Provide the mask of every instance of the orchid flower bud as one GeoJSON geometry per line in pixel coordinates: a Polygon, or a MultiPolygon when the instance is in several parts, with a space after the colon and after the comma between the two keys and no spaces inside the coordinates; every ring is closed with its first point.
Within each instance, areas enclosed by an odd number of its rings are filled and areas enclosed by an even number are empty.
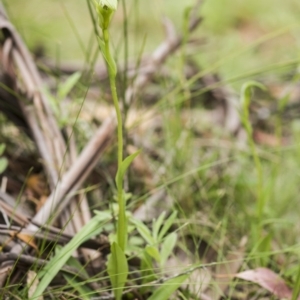
{"type": "Polygon", "coordinates": [[[100,27],[104,30],[108,28],[109,24],[110,24],[111,18],[114,12],[117,8],[118,1],[116,0],[93,0],[95,6],[98,14],[99,19],[99,23],[100,27]]]}

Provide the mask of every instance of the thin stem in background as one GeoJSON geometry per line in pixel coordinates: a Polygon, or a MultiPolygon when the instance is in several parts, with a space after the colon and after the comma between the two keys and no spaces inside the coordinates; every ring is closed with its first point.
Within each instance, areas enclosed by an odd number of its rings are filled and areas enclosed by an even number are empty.
{"type": "Polygon", "coordinates": [[[128,61],[128,26],[127,13],[126,0],[122,0],[122,4],[124,20],[123,25],[124,45],[124,70],[125,70],[123,74],[123,96],[122,100],[123,104],[124,120],[124,124],[126,121],[127,114],[128,108],[128,104],[126,104],[125,98],[125,94],[127,86],[127,82],[128,78],[127,79],[128,61]]]}

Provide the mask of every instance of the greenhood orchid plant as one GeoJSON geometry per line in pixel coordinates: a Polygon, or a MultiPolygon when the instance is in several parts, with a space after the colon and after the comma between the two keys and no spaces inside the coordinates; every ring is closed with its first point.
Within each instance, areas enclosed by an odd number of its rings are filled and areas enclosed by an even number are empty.
{"type": "Polygon", "coordinates": [[[118,152],[118,170],[116,175],[117,199],[119,208],[117,226],[117,238],[111,245],[111,254],[108,260],[107,269],[112,284],[116,300],[121,299],[123,289],[127,280],[128,272],[128,265],[125,253],[128,232],[127,231],[126,200],[123,189],[123,181],[125,173],[133,160],[139,153],[139,151],[127,157],[123,161],[123,129],[121,112],[116,87],[116,78],[117,70],[116,65],[110,50],[110,37],[108,29],[114,12],[116,11],[118,3],[117,0],[93,0],[97,12],[99,25],[102,31],[102,36],[98,37],[99,46],[107,65],[111,91],[117,119],[118,152]]]}

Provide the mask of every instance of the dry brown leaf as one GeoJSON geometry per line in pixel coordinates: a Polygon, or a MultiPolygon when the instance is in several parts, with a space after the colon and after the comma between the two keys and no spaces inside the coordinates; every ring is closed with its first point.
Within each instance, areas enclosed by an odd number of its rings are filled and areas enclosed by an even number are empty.
{"type": "Polygon", "coordinates": [[[7,279],[7,277],[10,273],[13,267],[10,265],[4,265],[0,267],[0,285],[1,289],[5,284],[7,279]]]}
{"type": "Polygon", "coordinates": [[[283,143],[285,142],[274,135],[266,133],[260,130],[255,130],[254,135],[254,139],[258,144],[274,147],[285,144],[283,143]]]}
{"type": "Polygon", "coordinates": [[[38,212],[44,204],[46,202],[47,198],[47,196],[43,195],[45,196],[41,196],[39,200],[36,204],[35,210],[37,211],[35,212],[38,212]]]}
{"type": "Polygon", "coordinates": [[[47,186],[46,181],[43,175],[41,174],[33,174],[29,176],[26,181],[26,193],[28,193],[28,195],[32,195],[33,197],[38,198],[42,196],[50,194],[47,186]]]}
{"type": "Polygon", "coordinates": [[[13,237],[15,237],[24,242],[28,245],[32,247],[33,248],[38,251],[38,248],[34,241],[34,240],[33,236],[26,234],[22,233],[10,232],[10,235],[13,237]]]}
{"type": "Polygon", "coordinates": [[[257,268],[253,270],[249,270],[241,272],[235,275],[236,278],[238,278],[255,283],[259,285],[277,297],[282,298],[286,298],[291,299],[292,295],[292,291],[287,285],[283,279],[274,272],[271,270],[267,268],[257,268]]]}

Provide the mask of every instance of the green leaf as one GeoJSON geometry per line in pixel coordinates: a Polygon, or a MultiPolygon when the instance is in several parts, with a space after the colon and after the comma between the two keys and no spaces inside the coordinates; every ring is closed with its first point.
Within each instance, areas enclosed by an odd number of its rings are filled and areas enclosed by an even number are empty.
{"type": "Polygon", "coordinates": [[[76,72],[69,76],[65,82],[59,85],[58,91],[58,95],[59,99],[63,99],[67,96],[77,83],[79,80],[81,76],[81,72],[76,72]]]}
{"type": "Polygon", "coordinates": [[[117,187],[118,190],[123,188],[123,180],[125,173],[130,165],[134,159],[140,152],[140,150],[138,150],[138,151],[132,154],[125,158],[121,164],[119,169],[118,170],[115,178],[117,187]]]}
{"type": "Polygon", "coordinates": [[[162,240],[162,239],[167,232],[174,223],[175,220],[177,216],[177,211],[174,211],[171,215],[165,222],[162,228],[159,233],[158,240],[158,241],[162,240]]]}
{"type": "Polygon", "coordinates": [[[299,299],[300,287],[300,267],[299,265],[296,275],[297,273],[296,281],[295,279],[294,287],[293,291],[292,298],[291,300],[295,300],[299,299]]]}
{"type": "Polygon", "coordinates": [[[170,299],[170,297],[190,275],[186,274],[185,275],[181,275],[166,281],[152,294],[148,300],[166,300],[170,299]]]}
{"type": "Polygon", "coordinates": [[[80,244],[101,232],[104,225],[112,217],[107,218],[107,215],[104,216],[96,215],[71,239],[71,241],[60,250],[55,255],[49,262],[46,266],[39,271],[37,275],[40,278],[42,278],[33,295],[32,294],[32,299],[37,298],[42,295],[44,291],[48,286],[52,280],[61,269],[71,256],[80,244]]]}
{"type": "Polygon", "coordinates": [[[77,269],[80,273],[82,275],[83,275],[88,278],[89,276],[89,275],[82,264],[78,261],[79,260],[71,256],[68,260],[66,264],[69,266],[70,266],[77,269]]]}
{"type": "Polygon", "coordinates": [[[60,118],[61,113],[59,101],[52,95],[48,89],[44,88],[43,91],[46,95],[49,102],[51,108],[57,118],[60,118]]]}
{"type": "Polygon", "coordinates": [[[98,43],[102,54],[106,62],[108,63],[108,58],[106,52],[105,46],[105,42],[99,37],[98,38],[98,43]]]}
{"type": "Polygon", "coordinates": [[[102,211],[94,210],[93,212],[102,220],[108,220],[112,218],[111,212],[106,211],[102,211]]]}
{"type": "Polygon", "coordinates": [[[1,143],[0,146],[0,155],[4,155],[3,154],[5,150],[6,146],[4,143],[1,143]]]}
{"type": "Polygon", "coordinates": [[[114,60],[111,56],[109,52],[108,54],[107,51],[105,47],[105,43],[99,36],[98,39],[98,43],[102,54],[106,62],[107,63],[110,70],[115,77],[117,73],[117,69],[116,64],[114,60]]]}
{"type": "Polygon", "coordinates": [[[64,279],[69,283],[67,284],[79,293],[80,299],[85,300],[90,300],[93,293],[93,290],[92,290],[85,285],[83,285],[79,282],[78,278],[74,278],[74,276],[67,274],[64,273],[63,275],[64,279]]]}
{"type": "Polygon", "coordinates": [[[155,241],[151,234],[151,232],[145,224],[140,221],[136,219],[131,218],[130,220],[136,227],[136,228],[141,236],[145,239],[148,244],[151,245],[155,244],[155,241]]]}
{"type": "Polygon", "coordinates": [[[127,229],[128,227],[128,220],[125,212],[124,212],[120,210],[118,217],[117,228],[117,240],[119,245],[122,250],[124,250],[126,249],[128,233],[127,229]]]}
{"type": "Polygon", "coordinates": [[[162,212],[156,221],[153,221],[153,237],[157,242],[158,236],[158,234],[161,227],[166,214],[165,210],[164,212],[162,212]]]}
{"type": "Polygon", "coordinates": [[[8,165],[8,160],[6,158],[2,157],[1,159],[0,157],[0,174],[4,172],[8,165]]]}
{"type": "Polygon", "coordinates": [[[128,276],[128,265],[126,257],[124,253],[115,241],[111,246],[111,253],[108,258],[107,267],[107,272],[108,272],[113,289],[114,293],[116,299],[119,300],[121,299],[123,290],[128,276]]]}
{"type": "Polygon", "coordinates": [[[147,245],[145,250],[148,254],[158,262],[161,260],[161,257],[159,252],[157,248],[158,247],[152,246],[147,245]]]}
{"type": "MultiPolygon", "coordinates": [[[[79,281],[81,280],[75,275],[77,274],[72,274],[63,272],[63,276],[70,286],[79,293],[80,297],[80,299],[86,300],[90,300],[91,299],[91,295],[95,292],[85,284],[79,281]]],[[[80,263],[78,260],[71,256],[67,262],[67,265],[77,269],[80,274],[84,275],[88,280],[89,276],[84,268],[80,263]]]]}
{"type": "Polygon", "coordinates": [[[141,290],[145,292],[148,288],[147,286],[143,286],[143,284],[156,280],[157,280],[157,275],[154,271],[153,260],[151,256],[145,251],[143,251],[143,255],[141,257],[141,267],[140,265],[141,277],[142,281],[141,290]]]}
{"type": "MultiPolygon", "coordinates": [[[[103,55],[103,56],[105,56],[105,44],[103,40],[99,37],[98,38],[98,43],[101,51],[103,55]]],[[[104,57],[105,58],[106,61],[106,58],[104,57]]]]}
{"type": "Polygon", "coordinates": [[[176,244],[177,238],[177,234],[173,232],[166,237],[162,244],[161,248],[161,252],[160,257],[161,255],[161,261],[160,261],[162,266],[164,265],[168,258],[171,254],[176,244]]]}
{"type": "Polygon", "coordinates": [[[261,238],[256,246],[252,249],[252,254],[251,252],[252,257],[257,257],[257,263],[262,267],[267,267],[268,264],[270,260],[270,258],[269,254],[271,251],[272,235],[273,234],[269,233],[267,235],[261,238]]]}

